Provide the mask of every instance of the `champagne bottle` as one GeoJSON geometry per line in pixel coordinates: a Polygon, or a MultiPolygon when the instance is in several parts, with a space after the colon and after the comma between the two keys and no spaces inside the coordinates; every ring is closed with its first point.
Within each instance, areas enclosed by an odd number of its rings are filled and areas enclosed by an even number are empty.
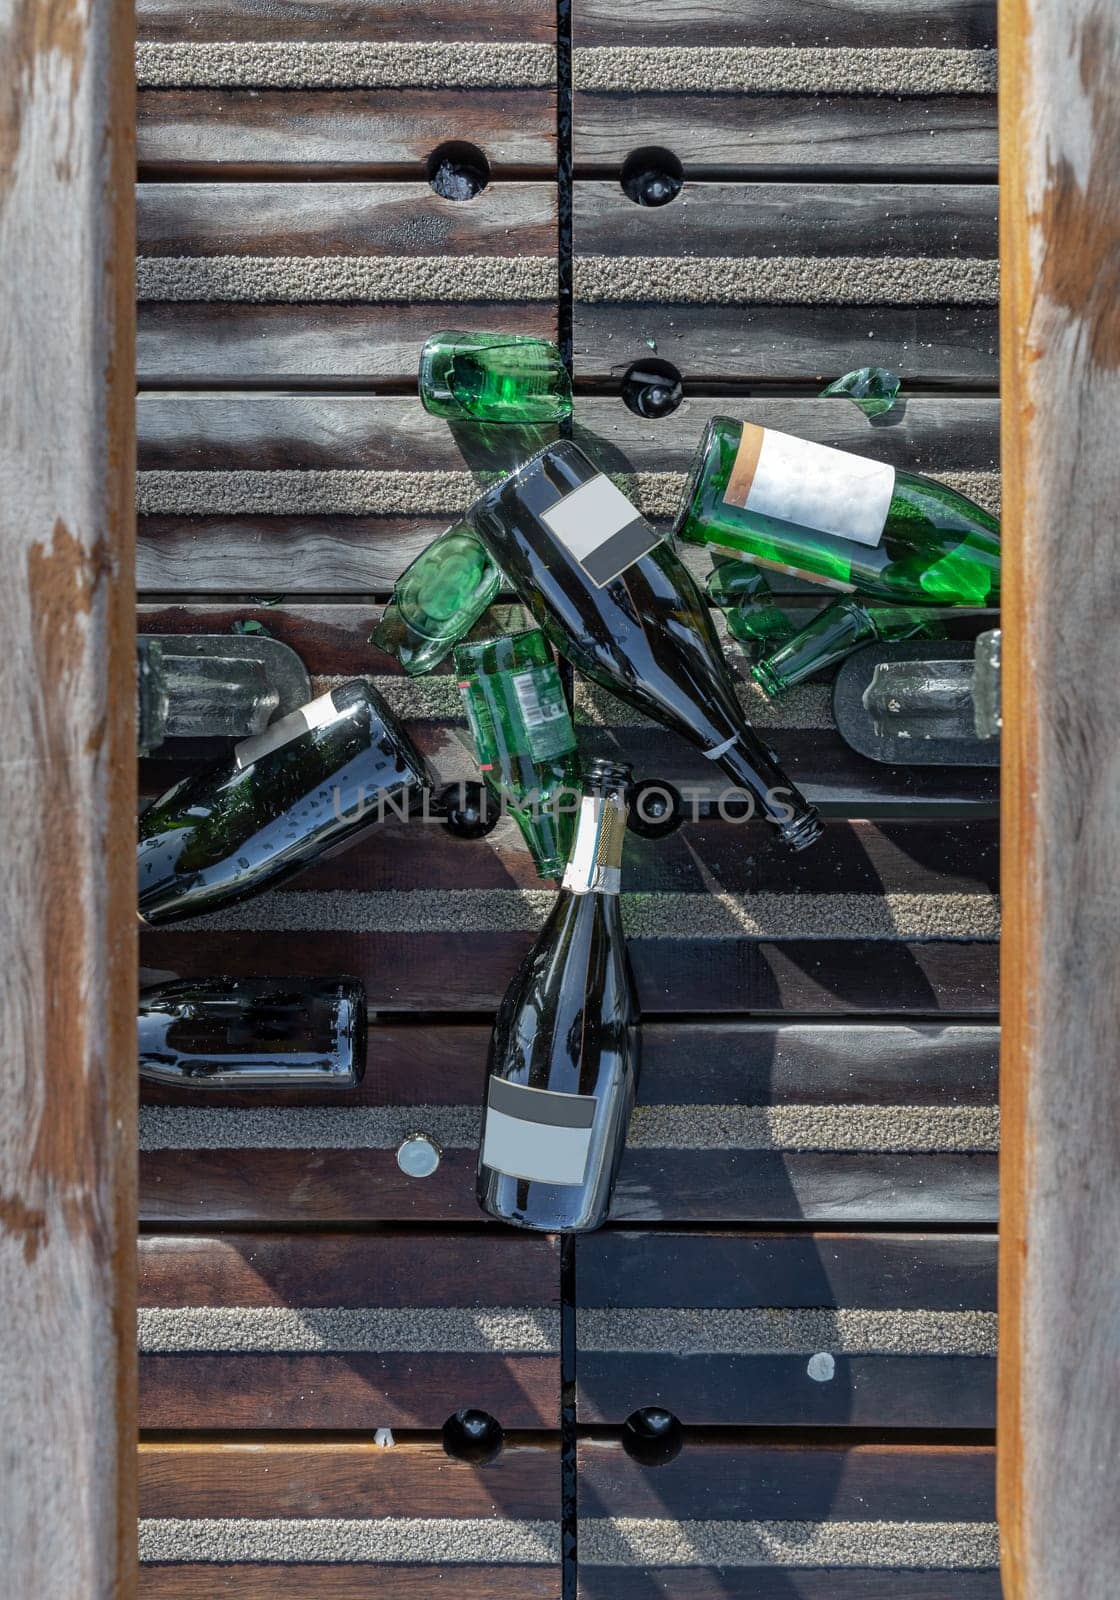
{"type": "Polygon", "coordinates": [[[631,503],[576,445],[566,440],[553,443],[476,501],[467,518],[546,636],[586,676],[692,742],[737,785],[749,791],[794,849],[813,843],[820,834],[819,819],[744,718],[710,615],[700,592],[668,541],[660,539],[631,503]]]}
{"type": "Polygon", "coordinates": [[[863,644],[875,640],[886,642],[918,638],[945,638],[944,611],[931,607],[865,606],[858,597],[841,598],[821,612],[779,648],[752,668],[752,675],[770,696],[776,696],[840,662],[863,644]]]}
{"type": "Polygon", "coordinates": [[[571,382],[557,346],[549,341],[522,335],[444,331],[427,338],[419,362],[419,389],[421,401],[428,413],[450,420],[516,424],[537,424],[565,420],[572,412],[571,382]]]}
{"type": "Polygon", "coordinates": [[[574,801],[579,792],[580,768],[575,734],[555,662],[542,632],[531,631],[456,648],[455,665],[480,768],[494,792],[511,810],[542,877],[556,877],[564,870],[574,830],[574,801]]]}
{"type": "Polygon", "coordinates": [[[329,847],[335,847],[378,820],[391,807],[404,809],[411,791],[426,784],[426,766],[408,736],[376,691],[364,681],[356,680],[336,688],[233,747],[230,754],[201,773],[183,780],[150,806],[139,819],[139,914],[150,923],[169,922],[236,902],[289,878],[329,847]]]}
{"type": "Polygon", "coordinates": [[[402,573],[394,588],[394,595],[369,640],[396,658],[409,676],[430,672],[477,621],[498,592],[502,576],[470,529],[458,523],[437,537],[402,573]]]}
{"type": "Polygon", "coordinates": [[[572,852],[553,912],[502,1001],[492,1035],[478,1172],[478,1203],[491,1216],[529,1229],[576,1232],[594,1229],[605,1219],[622,1154],[638,1077],[638,1005],[621,921],[619,883],[630,767],[597,759],[588,768],[572,852]]]}
{"type": "Polygon", "coordinates": [[[833,588],[899,604],[989,606],[997,603],[1001,568],[998,520],[969,499],[937,481],[749,423],[718,417],[709,422],[693,462],[675,532],[682,540],[713,545],[753,563],[833,588]]]}
{"type": "Polygon", "coordinates": [[[345,1090],[359,1085],[365,1072],[366,1000],[363,987],[356,979],[270,978],[225,978],[179,980],[141,989],[138,1011],[139,1066],[141,1080],[189,1088],[240,1089],[307,1087],[345,1090]]]}

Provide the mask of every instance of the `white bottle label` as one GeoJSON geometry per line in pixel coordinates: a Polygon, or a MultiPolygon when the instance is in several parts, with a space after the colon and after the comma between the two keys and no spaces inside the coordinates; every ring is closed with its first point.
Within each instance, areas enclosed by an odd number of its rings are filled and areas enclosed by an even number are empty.
{"type": "Polygon", "coordinates": [[[622,795],[607,798],[599,795],[584,795],[581,799],[573,845],[562,881],[562,888],[576,894],[596,893],[617,895],[620,891],[620,867],[628,810],[622,795]]]}
{"type": "Polygon", "coordinates": [[[531,1088],[491,1076],[488,1085],[486,1127],[481,1156],[481,1164],[503,1174],[524,1180],[561,1185],[578,1185],[584,1182],[597,1101],[595,1096],[568,1094],[531,1088]]]}
{"type": "Polygon", "coordinates": [[[766,517],[873,547],[880,543],[894,490],[895,469],[891,466],[745,422],[736,458],[724,497],[726,502],[766,517]]]}
{"type": "Polygon", "coordinates": [[[328,692],[281,718],[259,734],[247,738],[236,745],[233,752],[236,766],[243,769],[310,730],[328,724],[338,716],[332,692],[328,692]]]}
{"type": "Polygon", "coordinates": [[[659,543],[659,536],[628,498],[602,473],[581,485],[540,515],[542,520],[598,587],[604,587],[659,543]]]}

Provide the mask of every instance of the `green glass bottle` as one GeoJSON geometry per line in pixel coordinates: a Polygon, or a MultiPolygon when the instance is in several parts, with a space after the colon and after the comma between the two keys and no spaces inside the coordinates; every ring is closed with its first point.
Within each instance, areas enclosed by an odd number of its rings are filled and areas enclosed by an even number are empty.
{"type": "Polygon", "coordinates": [[[572,413],[571,382],[557,346],[547,340],[510,334],[443,331],[429,337],[422,350],[419,367],[419,391],[422,404],[429,413],[445,419],[506,424],[536,424],[566,420],[572,413]]]}
{"type": "Polygon", "coordinates": [[[405,570],[396,583],[392,599],[369,640],[396,658],[409,676],[430,672],[471,628],[494,599],[501,584],[501,574],[474,532],[458,523],[441,534],[405,570]]]}
{"type": "Polygon", "coordinates": [[[998,602],[1000,563],[999,524],[987,511],[952,489],[934,480],[751,424],[717,416],[708,425],[691,468],[675,533],[685,541],[712,545],[755,564],[844,591],[898,604],[990,606],[998,602]]]}
{"type": "Polygon", "coordinates": [[[774,648],[793,635],[795,628],[787,613],[776,604],[770,587],[763,573],[745,562],[727,560],[714,567],[706,581],[706,591],[710,602],[724,611],[729,634],[741,644],[754,648],[774,648]]]}
{"type": "Polygon", "coordinates": [[[934,608],[865,606],[858,597],[840,599],[819,613],[782,646],[752,668],[752,677],[773,697],[840,662],[862,645],[875,639],[883,642],[919,638],[943,639],[947,634],[943,611],[934,608]]]}
{"type": "Polygon", "coordinates": [[[454,659],[465,709],[475,742],[478,764],[491,788],[513,813],[541,877],[557,877],[564,871],[574,833],[581,777],[576,738],[556,664],[542,632],[534,630],[457,648],[454,659]]]}

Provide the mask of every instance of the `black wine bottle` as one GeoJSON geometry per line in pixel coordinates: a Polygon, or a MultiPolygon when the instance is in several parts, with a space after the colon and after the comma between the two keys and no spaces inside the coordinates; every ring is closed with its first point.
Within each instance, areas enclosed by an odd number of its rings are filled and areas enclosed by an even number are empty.
{"type": "Polygon", "coordinates": [[[365,681],[357,680],[338,687],[233,747],[231,754],[199,774],[182,781],[149,807],[139,820],[139,915],[151,924],[169,922],[234,903],[289,878],[323,853],[407,803],[409,792],[420,793],[427,780],[423,759],[380,696],[365,681]]]}
{"type": "Polygon", "coordinates": [[[639,1067],[638,1005],[620,913],[619,882],[630,767],[598,760],[588,767],[571,856],[553,912],[502,1001],[492,1036],[476,1190],[482,1209],[499,1220],[536,1230],[574,1232],[597,1228],[605,1219],[624,1147],[639,1067]]]}
{"type": "Polygon", "coordinates": [[[145,1081],[194,1089],[325,1088],[343,1090],[357,1086],[364,1076],[366,1045],[366,999],[363,987],[356,979],[270,978],[226,978],[175,981],[141,989],[138,1008],[139,1077],[145,1081]]]}
{"type": "Polygon", "coordinates": [[[550,444],[476,502],[466,517],[542,630],[583,674],[695,744],[738,787],[747,790],[793,848],[802,849],[820,837],[820,819],[746,722],[703,597],[669,541],[660,538],[621,491],[569,440],[550,444]]]}

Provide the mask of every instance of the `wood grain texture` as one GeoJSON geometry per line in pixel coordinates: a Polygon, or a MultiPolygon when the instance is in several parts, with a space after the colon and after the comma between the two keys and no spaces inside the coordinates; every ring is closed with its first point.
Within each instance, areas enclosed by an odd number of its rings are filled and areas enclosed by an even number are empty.
{"type": "Polygon", "coordinates": [[[584,93],[577,96],[574,135],[577,178],[618,174],[631,151],[649,146],[667,148],[683,163],[687,177],[702,179],[729,175],[790,180],[843,174],[893,181],[994,179],[996,168],[995,99],[950,95],[930,100],[820,96],[584,93]]]}
{"type": "MultiPolygon", "coordinates": [[[[139,1593],[143,1600],[266,1600],[350,1600],[369,1600],[372,1588],[382,1600],[427,1600],[445,1584],[449,1573],[453,1573],[456,1600],[560,1600],[559,1572],[553,1567],[432,1566],[372,1567],[367,1565],[283,1566],[266,1564],[185,1566],[179,1563],[146,1565],[141,1569],[139,1593]]],[[[980,1589],[960,1592],[960,1600],[989,1600],[980,1589]]]]}
{"type": "Polygon", "coordinates": [[[950,1428],[991,1426],[994,1412],[994,1368],[989,1341],[995,1301],[995,1241],[982,1236],[671,1234],[610,1232],[577,1242],[577,1401],[581,1422],[620,1422],[640,1406],[663,1405],[687,1425],[838,1426],[950,1428]],[[898,1320],[895,1335],[885,1342],[853,1333],[855,1311],[885,1313],[898,1320]],[[811,1318],[813,1350],[832,1358],[823,1369],[810,1367],[799,1319],[811,1318]],[[765,1338],[752,1329],[749,1308],[770,1308],[765,1338]],[[969,1336],[949,1353],[941,1338],[949,1325],[969,1336]]]}
{"type": "Polygon", "coordinates": [[[559,1403],[558,1338],[559,1269],[556,1244],[543,1238],[429,1236],[230,1234],[219,1237],[148,1237],[140,1243],[141,1422],[144,1427],[193,1431],[223,1429],[373,1430],[379,1427],[437,1429],[462,1406],[487,1410],[506,1428],[553,1428],[559,1403]]]}
{"type": "Polygon", "coordinates": [[[984,268],[997,251],[995,186],[687,183],[673,204],[655,209],[634,205],[616,183],[580,182],[573,198],[576,375],[592,382],[616,379],[656,341],[657,354],[675,364],[688,379],[821,379],[877,359],[901,371],[905,380],[993,382],[997,369],[994,270],[984,268]],[[847,302],[843,311],[828,302],[839,296],[847,302]],[[846,267],[851,281],[839,288],[846,267]]]}
{"type": "Polygon", "coordinates": [[[0,685],[0,810],[5,822],[5,890],[0,915],[0,1329],[6,1470],[0,1530],[5,1590],[26,1600],[130,1596],[135,1580],[135,1272],[135,884],[130,816],[135,800],[133,601],[132,15],[125,3],[82,8],[4,0],[0,14],[0,273],[5,307],[0,322],[0,573],[6,665],[0,685]]]}
{"type": "MultiPolygon", "coordinates": [[[[140,533],[138,578],[142,592],[386,594],[409,561],[470,503],[481,474],[506,471],[550,438],[544,429],[452,429],[423,411],[417,400],[397,396],[196,392],[141,393],[138,403],[140,533]]],[[[652,422],[634,416],[616,395],[577,398],[574,437],[606,471],[618,476],[662,527],[675,510],[695,443],[711,415],[733,415],[942,477],[990,505],[998,506],[999,401],[983,397],[906,398],[873,427],[847,400],[690,397],[670,417],[652,422]]],[[[683,552],[701,578],[711,565],[705,551],[683,552]]]]}
{"type": "Polygon", "coordinates": [[[1116,608],[1120,599],[1114,509],[1120,481],[1114,437],[1120,408],[1120,342],[1114,282],[1120,211],[1120,31],[1115,13],[1089,5],[1045,6],[1008,1],[1001,7],[1005,297],[1003,319],[1013,417],[1004,439],[1011,559],[1004,693],[1009,912],[1003,1092],[1009,1143],[1003,1181],[1000,1512],[1007,1600],[1043,1600],[1062,1592],[1099,1600],[1112,1593],[1120,1554],[1120,1517],[1109,1480],[1120,1443],[1120,1379],[1113,1353],[1120,1303],[1114,1244],[1120,1220],[1120,1084],[1115,1069],[1120,1014],[1116,967],[1120,922],[1114,889],[1120,867],[1120,815],[1110,774],[1116,763],[1116,608]],[[1066,574],[1060,604],[1051,585],[1058,570],[1066,574]]]}
{"type": "Polygon", "coordinates": [[[228,174],[255,177],[370,176],[422,180],[429,155],[450,138],[481,147],[494,177],[554,176],[556,95],[545,89],[404,89],[288,90],[145,89],[138,96],[137,152],[145,176],[228,174]]]}
{"type": "MultiPolygon", "coordinates": [[[[968,1149],[973,1122],[986,1123],[995,1099],[996,1029],[987,1026],[868,1024],[669,1024],[646,1025],[639,1102],[612,1212],[617,1221],[809,1220],[838,1224],[889,1222],[927,1227],[995,1219],[995,1153],[968,1149]],[[833,1149],[753,1148],[734,1120],[744,1107],[777,1108],[799,1127],[827,1108],[833,1149]],[[866,1150],[834,1147],[850,1123],[856,1140],[918,1142],[926,1127],[949,1148],[866,1150]]],[[[471,1222],[479,1219],[474,1193],[475,1148],[489,1037],[487,1025],[380,1025],[371,1028],[367,1078],[359,1090],[330,1098],[303,1093],[197,1095],[145,1084],[144,1106],[170,1108],[165,1136],[176,1144],[148,1149],[150,1120],[142,1122],[141,1213],[150,1222],[471,1222]],[[427,1132],[443,1146],[443,1159],[431,1178],[408,1179],[395,1164],[395,1142],[414,1130],[427,1132]],[[276,1137],[299,1140],[301,1127],[311,1139],[355,1141],[352,1148],[304,1149],[277,1146],[276,1137]],[[232,1117],[228,1147],[206,1142],[226,1135],[221,1114],[260,1111],[266,1105],[272,1121],[264,1127],[232,1117]],[[198,1133],[176,1133],[175,1108],[198,1133]]]]}
{"type": "Polygon", "coordinates": [[[623,1595],[629,1600],[658,1593],[734,1600],[826,1594],[846,1600],[865,1600],[868,1595],[984,1597],[1000,1600],[998,1571],[971,1572],[954,1563],[958,1524],[990,1525],[994,1517],[994,1451],[983,1447],[800,1444],[746,1444],[690,1431],[679,1455],[665,1464],[645,1467],[613,1439],[583,1439],[578,1448],[580,1522],[597,1544],[603,1519],[623,1519],[629,1536],[648,1540],[650,1524],[667,1523],[664,1538],[690,1540],[690,1525],[703,1524],[709,1538],[738,1523],[798,1524],[799,1539],[813,1537],[838,1522],[852,1524],[854,1537],[867,1543],[869,1556],[883,1524],[950,1525],[930,1530],[933,1559],[927,1572],[877,1572],[870,1566],[834,1567],[826,1571],[799,1570],[778,1561],[742,1568],[695,1563],[668,1567],[635,1558],[631,1566],[596,1566],[593,1555],[580,1561],[579,1594],[587,1600],[623,1595]]]}
{"type": "Polygon", "coordinates": [[[420,43],[526,41],[553,42],[556,21],[550,0],[424,0],[423,5],[411,0],[296,0],[277,7],[264,0],[208,0],[140,0],[137,9],[137,39],[142,42],[283,40],[303,41],[360,39],[381,42],[414,41],[420,43]]]}

